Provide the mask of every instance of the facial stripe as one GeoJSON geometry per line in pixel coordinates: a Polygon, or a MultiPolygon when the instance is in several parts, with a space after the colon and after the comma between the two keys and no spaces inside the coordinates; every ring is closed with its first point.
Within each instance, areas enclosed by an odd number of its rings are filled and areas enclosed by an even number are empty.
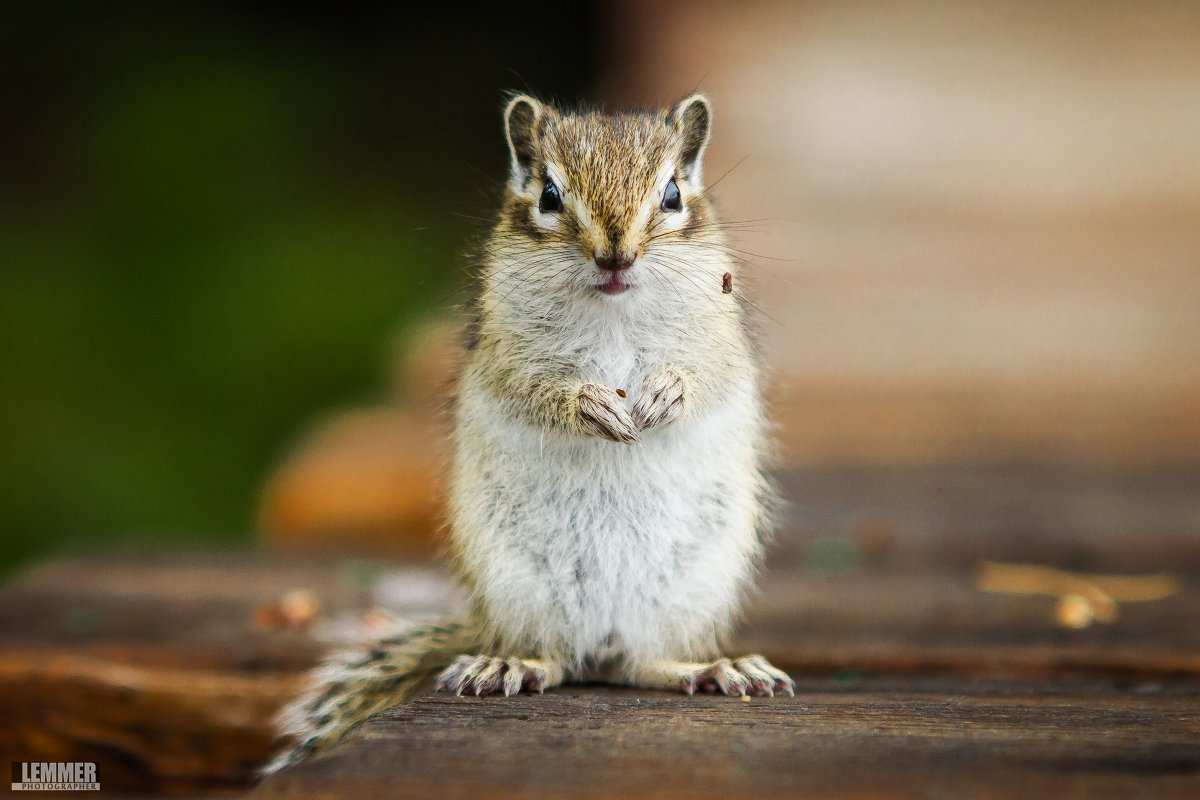
{"type": "Polygon", "coordinates": [[[543,184],[538,178],[514,200],[517,205],[511,218],[514,231],[540,242],[551,240],[573,247],[589,259],[594,251],[626,257],[638,254],[656,237],[667,235],[691,238],[699,235],[711,219],[702,189],[695,187],[680,172],[681,143],[677,129],[663,116],[607,116],[589,113],[560,115],[556,113],[539,120],[538,173],[554,181],[562,201],[563,211],[541,213],[536,210],[543,184]],[[681,210],[663,212],[662,199],[667,184],[673,176],[680,188],[681,210]]]}

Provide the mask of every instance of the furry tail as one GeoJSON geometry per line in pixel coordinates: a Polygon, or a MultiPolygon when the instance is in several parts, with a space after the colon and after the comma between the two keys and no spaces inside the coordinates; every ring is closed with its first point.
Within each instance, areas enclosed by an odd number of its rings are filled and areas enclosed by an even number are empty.
{"type": "Polygon", "coordinates": [[[461,622],[421,624],[408,631],[376,642],[367,648],[336,654],[310,674],[308,687],[298,699],[282,709],[276,718],[276,728],[281,738],[290,740],[290,744],[262,771],[265,776],[330,747],[352,729],[372,715],[406,699],[420,683],[446,667],[457,654],[471,650],[475,637],[468,625],[461,622]]]}

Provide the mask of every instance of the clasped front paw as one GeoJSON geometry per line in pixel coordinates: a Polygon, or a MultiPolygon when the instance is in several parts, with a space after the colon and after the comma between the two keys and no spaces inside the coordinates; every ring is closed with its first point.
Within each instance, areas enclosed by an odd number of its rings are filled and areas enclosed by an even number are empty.
{"type": "Polygon", "coordinates": [[[629,444],[639,441],[638,429],[630,413],[625,407],[622,397],[613,389],[595,384],[584,384],[578,391],[578,412],[580,425],[586,433],[616,442],[629,444]]]}
{"type": "Polygon", "coordinates": [[[681,375],[672,370],[663,370],[647,379],[640,392],[632,413],[633,420],[639,431],[673,422],[681,416],[684,406],[685,382],[681,375]]]}

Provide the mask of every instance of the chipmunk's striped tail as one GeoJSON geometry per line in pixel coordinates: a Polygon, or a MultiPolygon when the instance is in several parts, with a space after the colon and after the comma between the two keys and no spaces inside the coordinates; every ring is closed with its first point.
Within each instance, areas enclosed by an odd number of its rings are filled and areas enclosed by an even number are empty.
{"type": "Polygon", "coordinates": [[[457,654],[473,650],[476,637],[471,627],[461,622],[444,622],[420,625],[408,631],[380,640],[365,648],[336,654],[310,674],[308,686],[302,696],[281,710],[276,719],[276,728],[281,738],[290,743],[262,772],[266,775],[298,762],[333,745],[352,729],[374,714],[406,699],[420,683],[446,667],[457,654]]]}

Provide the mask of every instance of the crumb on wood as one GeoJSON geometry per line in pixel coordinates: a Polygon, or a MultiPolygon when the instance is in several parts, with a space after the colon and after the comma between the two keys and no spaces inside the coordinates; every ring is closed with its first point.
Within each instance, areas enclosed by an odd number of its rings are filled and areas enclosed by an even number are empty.
{"type": "Polygon", "coordinates": [[[1110,575],[1074,573],[1040,565],[1014,564],[995,562],[982,562],[976,586],[983,591],[1007,594],[1046,595],[1058,598],[1054,612],[1055,621],[1062,627],[1078,629],[1085,628],[1095,622],[1107,623],[1116,620],[1119,602],[1144,602],[1166,598],[1179,591],[1181,581],[1175,576],[1167,573],[1139,576],[1110,575]]]}
{"type": "Polygon", "coordinates": [[[282,594],[276,602],[260,605],[255,610],[255,624],[262,628],[280,628],[286,630],[306,630],[317,620],[321,613],[321,601],[315,593],[306,589],[294,589],[282,594]]]}

